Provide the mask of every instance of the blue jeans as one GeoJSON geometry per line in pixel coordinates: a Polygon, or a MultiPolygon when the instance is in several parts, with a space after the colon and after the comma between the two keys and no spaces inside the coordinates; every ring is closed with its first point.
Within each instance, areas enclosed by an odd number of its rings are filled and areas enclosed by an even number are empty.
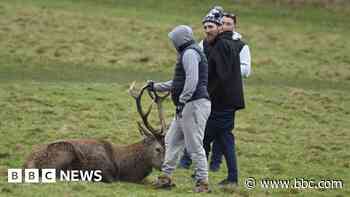
{"type": "Polygon", "coordinates": [[[192,163],[192,160],[189,154],[186,149],[184,149],[183,154],[180,160],[180,166],[183,168],[189,169],[192,163]]]}
{"type": "Polygon", "coordinates": [[[212,152],[211,157],[210,166],[215,168],[219,168],[220,165],[222,161],[223,152],[222,147],[220,144],[220,142],[218,140],[214,140],[213,144],[212,145],[212,152]]]}
{"type": "Polygon", "coordinates": [[[238,175],[237,162],[235,150],[235,140],[232,131],[234,127],[234,123],[235,111],[233,110],[225,110],[221,111],[212,111],[206,125],[206,127],[203,145],[208,157],[210,150],[210,144],[215,140],[218,142],[222,149],[226,162],[227,167],[228,169],[228,173],[227,180],[231,182],[238,182],[238,175]]]}

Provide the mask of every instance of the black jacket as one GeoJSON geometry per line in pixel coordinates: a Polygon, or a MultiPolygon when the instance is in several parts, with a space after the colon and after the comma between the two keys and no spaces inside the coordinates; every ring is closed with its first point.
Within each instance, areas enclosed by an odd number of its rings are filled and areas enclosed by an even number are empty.
{"type": "Polygon", "coordinates": [[[236,110],[243,109],[245,106],[240,66],[240,61],[239,54],[241,50],[245,44],[239,40],[233,40],[232,38],[233,32],[224,32],[219,34],[215,40],[212,49],[210,49],[210,53],[208,59],[208,89],[210,97],[212,104],[212,110],[219,111],[227,109],[231,109],[236,110]]]}

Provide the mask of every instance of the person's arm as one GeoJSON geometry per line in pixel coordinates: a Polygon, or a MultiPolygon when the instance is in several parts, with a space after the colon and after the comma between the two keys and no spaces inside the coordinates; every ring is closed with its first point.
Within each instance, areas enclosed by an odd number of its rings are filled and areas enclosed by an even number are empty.
{"type": "Polygon", "coordinates": [[[171,80],[168,81],[159,83],[155,83],[154,86],[154,90],[159,92],[163,92],[170,91],[172,86],[173,81],[171,80]]]}
{"type": "Polygon", "coordinates": [[[249,77],[249,76],[251,72],[251,59],[250,50],[248,45],[244,45],[244,46],[241,51],[239,55],[240,55],[241,74],[242,76],[246,78],[249,77]]]}
{"type": "Polygon", "coordinates": [[[195,50],[191,49],[185,51],[182,61],[186,76],[185,81],[184,87],[182,93],[180,94],[179,101],[184,104],[191,98],[196,89],[198,81],[199,64],[200,60],[200,56],[195,50]]]}

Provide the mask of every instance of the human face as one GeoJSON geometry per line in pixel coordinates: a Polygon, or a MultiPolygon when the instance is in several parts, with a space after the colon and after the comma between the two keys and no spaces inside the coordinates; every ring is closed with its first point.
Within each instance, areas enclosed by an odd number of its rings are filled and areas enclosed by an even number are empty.
{"type": "Polygon", "coordinates": [[[222,28],[224,32],[225,31],[234,31],[235,27],[234,20],[232,18],[224,16],[222,20],[223,24],[222,28]]]}
{"type": "Polygon", "coordinates": [[[210,22],[205,22],[203,26],[206,37],[206,39],[209,43],[213,42],[216,37],[219,33],[220,32],[220,28],[217,24],[210,22]]]}

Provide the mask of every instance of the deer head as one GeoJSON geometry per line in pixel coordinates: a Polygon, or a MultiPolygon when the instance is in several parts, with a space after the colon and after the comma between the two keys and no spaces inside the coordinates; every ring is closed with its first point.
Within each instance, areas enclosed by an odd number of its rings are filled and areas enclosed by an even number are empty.
{"type": "Polygon", "coordinates": [[[142,123],[138,121],[137,123],[140,134],[146,138],[145,142],[149,152],[152,156],[152,163],[155,168],[160,169],[164,159],[165,152],[164,133],[167,128],[164,116],[163,108],[162,103],[169,95],[169,93],[165,94],[166,95],[160,96],[156,91],[150,91],[147,85],[144,85],[139,91],[135,87],[135,82],[133,82],[129,89],[129,94],[135,99],[136,103],[137,110],[142,120],[142,123]],[[151,112],[152,108],[155,103],[157,105],[158,115],[161,126],[160,128],[156,129],[152,126],[148,120],[148,118],[151,112]],[[151,98],[152,102],[145,113],[142,107],[142,97],[145,91],[147,91],[150,98],[151,98]]]}

